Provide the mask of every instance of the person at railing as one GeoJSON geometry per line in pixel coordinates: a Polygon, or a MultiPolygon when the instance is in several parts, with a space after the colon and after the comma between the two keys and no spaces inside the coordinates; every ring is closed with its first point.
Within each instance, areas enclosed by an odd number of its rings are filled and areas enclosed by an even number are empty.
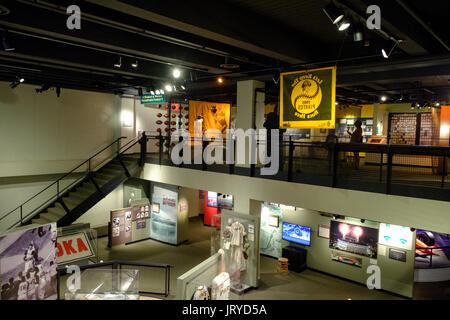
{"type": "MultiPolygon", "coordinates": [[[[280,120],[277,111],[277,107],[276,109],[265,117],[265,121],[263,125],[267,130],[266,141],[266,151],[267,157],[271,157],[272,143],[271,134],[271,130],[278,129],[279,131],[279,152],[280,166],[282,169],[284,159],[283,146],[283,135],[286,130],[280,130],[280,120]]],[[[266,165],[270,167],[270,164],[266,165]]]]}
{"type": "MultiPolygon", "coordinates": [[[[350,143],[363,143],[363,137],[362,122],[358,119],[355,123],[355,127],[356,127],[355,131],[353,133],[349,130],[347,131],[348,133],[351,137],[350,143]]],[[[353,166],[355,169],[359,169],[360,161],[360,159],[359,152],[354,152],[353,166]]]]}

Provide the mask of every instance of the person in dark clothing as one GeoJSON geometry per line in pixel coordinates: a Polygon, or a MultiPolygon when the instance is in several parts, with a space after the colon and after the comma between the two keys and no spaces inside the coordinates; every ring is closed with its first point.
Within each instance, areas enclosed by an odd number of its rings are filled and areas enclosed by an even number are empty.
{"type": "MultiPolygon", "coordinates": [[[[356,128],[354,132],[352,134],[348,129],[348,133],[351,137],[350,143],[363,143],[363,139],[362,122],[359,120],[355,122],[355,126],[356,128]]],[[[355,169],[359,169],[360,161],[359,152],[354,152],[354,159],[353,166],[355,169]]]]}
{"type": "MultiPolygon", "coordinates": [[[[277,109],[275,109],[275,110],[267,115],[265,123],[262,125],[267,129],[267,133],[266,142],[267,140],[266,148],[266,152],[268,157],[271,157],[272,147],[272,141],[271,130],[275,130],[279,129],[279,149],[278,151],[279,153],[280,167],[282,167],[283,161],[283,134],[286,130],[280,130],[280,122],[279,117],[277,113],[277,109]]],[[[270,164],[265,165],[270,167],[270,164]]]]}

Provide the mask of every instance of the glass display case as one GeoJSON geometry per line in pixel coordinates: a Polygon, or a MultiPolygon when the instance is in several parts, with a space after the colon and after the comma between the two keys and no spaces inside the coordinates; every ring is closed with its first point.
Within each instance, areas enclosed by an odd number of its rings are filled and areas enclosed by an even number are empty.
{"type": "Polygon", "coordinates": [[[98,270],[90,269],[85,271],[81,274],[80,285],[80,289],[76,290],[67,290],[65,294],[65,300],[140,300],[139,289],[139,270],[125,270],[127,269],[113,270],[104,269],[98,270]]]}

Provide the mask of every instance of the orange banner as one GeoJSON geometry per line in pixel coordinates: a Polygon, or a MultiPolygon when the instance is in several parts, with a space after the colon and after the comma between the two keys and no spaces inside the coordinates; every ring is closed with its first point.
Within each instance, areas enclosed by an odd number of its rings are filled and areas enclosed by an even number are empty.
{"type": "Polygon", "coordinates": [[[189,131],[192,137],[194,134],[194,125],[196,121],[200,121],[202,129],[202,134],[204,134],[207,130],[212,129],[217,129],[225,135],[227,129],[230,128],[230,114],[231,104],[215,103],[196,101],[189,101],[189,131]]]}

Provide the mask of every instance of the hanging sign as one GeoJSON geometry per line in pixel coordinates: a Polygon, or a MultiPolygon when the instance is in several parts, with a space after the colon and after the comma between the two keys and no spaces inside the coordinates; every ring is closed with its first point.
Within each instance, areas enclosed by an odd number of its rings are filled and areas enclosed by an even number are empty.
{"type": "Polygon", "coordinates": [[[166,102],[165,95],[157,95],[145,94],[141,96],[141,104],[153,104],[164,103],[166,102]]]}
{"type": "Polygon", "coordinates": [[[335,107],[336,85],[336,67],[325,68],[285,73],[281,74],[280,89],[280,129],[310,129],[314,128],[321,129],[335,129],[335,107]]]}

